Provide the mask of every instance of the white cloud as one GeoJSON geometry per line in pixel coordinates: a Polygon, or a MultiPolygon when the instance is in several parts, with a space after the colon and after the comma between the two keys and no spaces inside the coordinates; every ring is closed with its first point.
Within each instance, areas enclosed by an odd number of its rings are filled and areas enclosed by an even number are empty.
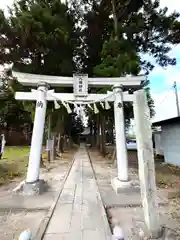
{"type": "Polygon", "coordinates": [[[172,1],[168,0],[160,0],[160,6],[163,7],[168,7],[168,12],[172,12],[176,10],[178,12],[180,12],[180,7],[179,0],[170,0],[172,1]]]}
{"type": "Polygon", "coordinates": [[[175,45],[171,51],[170,50],[169,56],[174,57],[176,58],[178,54],[178,57],[180,57],[180,45],[176,45],[176,47],[175,45]],[[176,53],[179,52],[179,54],[176,53]]]}
{"type": "Polygon", "coordinates": [[[168,86],[168,87],[172,85],[174,81],[177,81],[177,83],[180,83],[180,63],[179,63],[175,66],[169,66],[166,68],[164,68],[164,69],[159,66],[156,66],[149,76],[150,79],[156,79],[152,81],[155,81],[159,79],[163,79],[164,83],[164,86],[168,86]]]}
{"type": "Polygon", "coordinates": [[[11,6],[12,5],[14,1],[12,0],[0,0],[0,7],[1,9],[5,9],[8,7],[6,6],[11,6]]]}
{"type": "MultiPolygon", "coordinates": [[[[153,122],[162,120],[172,118],[177,116],[177,110],[175,94],[172,88],[170,91],[166,91],[160,94],[153,94],[152,92],[152,97],[155,103],[155,108],[156,114],[154,118],[153,117],[153,122]]],[[[180,101],[180,92],[178,92],[178,97],[180,101]]]]}
{"type": "Polygon", "coordinates": [[[179,86],[180,82],[180,71],[175,71],[174,74],[170,75],[168,79],[167,80],[167,84],[172,85],[175,80],[179,86]]]}

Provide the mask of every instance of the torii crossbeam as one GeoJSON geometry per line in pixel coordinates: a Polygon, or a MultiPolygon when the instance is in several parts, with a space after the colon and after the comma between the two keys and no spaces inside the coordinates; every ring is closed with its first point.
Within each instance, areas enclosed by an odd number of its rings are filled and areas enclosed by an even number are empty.
{"type": "MultiPolygon", "coordinates": [[[[71,101],[78,104],[85,102],[84,103],[92,102],[96,100],[98,102],[102,100],[103,99],[108,98],[108,103],[109,102],[114,102],[115,100],[115,96],[113,95],[111,95],[108,97],[108,94],[90,94],[85,98],[78,98],[73,95],[75,94],[67,93],[57,93],[51,92],[51,94],[47,94],[49,93],[47,92],[46,100],[49,101],[59,100],[60,101],[71,101]]],[[[15,97],[16,100],[20,100],[35,101],[37,100],[38,92],[36,91],[32,91],[34,92],[16,92],[15,97]]],[[[133,94],[128,94],[127,92],[123,92],[123,101],[126,102],[133,102],[134,97],[133,94]]]]}
{"type": "MultiPolygon", "coordinates": [[[[68,77],[54,76],[44,75],[32,74],[16,72],[13,71],[13,76],[17,78],[19,83],[20,83],[25,86],[36,86],[41,82],[45,82],[51,86],[52,87],[56,87],[60,86],[64,87],[73,86],[74,82],[74,77],[68,77]]],[[[107,78],[103,77],[104,78],[88,78],[88,86],[101,87],[107,87],[112,86],[116,84],[122,85],[125,87],[136,88],[136,89],[141,85],[142,85],[146,78],[143,74],[142,76],[136,76],[116,77],[110,78],[112,77],[107,78]]]]}

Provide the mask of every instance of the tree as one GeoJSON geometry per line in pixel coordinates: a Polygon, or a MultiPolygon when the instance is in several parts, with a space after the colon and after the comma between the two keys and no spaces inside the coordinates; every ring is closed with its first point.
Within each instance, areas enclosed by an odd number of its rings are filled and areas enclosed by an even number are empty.
{"type": "MultiPolygon", "coordinates": [[[[167,16],[167,8],[161,9],[159,7],[159,1],[143,0],[144,1],[130,0],[132,1],[127,0],[115,1],[104,0],[99,3],[95,4],[93,0],[88,14],[84,17],[93,16],[90,22],[87,19],[87,25],[88,33],[86,43],[89,54],[88,59],[91,60],[91,56],[96,56],[92,61],[90,65],[91,70],[90,71],[99,76],[123,76],[127,74],[137,75],[143,70],[147,74],[153,69],[153,65],[150,61],[141,59],[142,54],[148,54],[152,56],[160,66],[172,65],[176,64],[176,59],[169,57],[168,54],[171,49],[170,44],[175,43],[176,39],[174,33],[177,37],[177,30],[179,22],[178,20],[179,14],[175,12],[167,16]],[[89,34],[91,37],[91,42],[102,42],[97,44],[103,47],[100,51],[89,44],[89,34]],[[108,34],[104,31],[108,25],[108,34]],[[113,19],[109,16],[112,14],[116,16],[113,19]],[[101,29],[97,30],[97,26],[101,25],[101,29]],[[93,25],[93,20],[97,23],[93,25]],[[96,30],[96,35],[92,33],[96,30]],[[104,16],[106,16],[106,20],[104,20],[104,16]]],[[[150,89],[146,90],[149,92],[148,97],[150,97],[150,89]]]]}
{"type": "MultiPolygon", "coordinates": [[[[133,46],[137,53],[141,53],[142,54],[147,53],[153,56],[157,62],[161,66],[173,65],[176,63],[175,59],[168,56],[168,53],[171,49],[169,45],[176,43],[176,39],[174,34],[177,33],[177,29],[179,25],[178,16],[179,18],[179,13],[175,12],[169,15],[167,13],[168,9],[166,8],[161,9],[159,0],[151,1],[153,0],[143,0],[139,1],[135,0],[128,1],[130,0],[122,0],[117,2],[118,4],[116,11],[118,22],[118,37],[122,38],[127,40],[131,46],[133,46]]],[[[145,69],[147,73],[152,70],[153,66],[149,61],[141,61],[141,66],[145,69]]],[[[101,2],[100,8],[102,9],[103,6],[108,6],[110,1],[106,0],[101,2]]],[[[110,7],[106,7],[109,11],[105,10],[111,14],[112,11],[110,7]]]]}
{"type": "MultiPolygon", "coordinates": [[[[104,0],[97,2],[93,1],[85,1],[85,4],[89,4],[89,11],[85,14],[86,24],[84,31],[85,35],[86,51],[88,62],[88,71],[91,75],[96,76],[115,77],[124,76],[128,74],[137,75],[143,71],[146,75],[154,68],[153,64],[149,61],[142,58],[142,54],[148,54],[153,57],[160,66],[175,65],[177,60],[168,56],[168,54],[171,49],[170,44],[173,44],[175,40],[174,34],[176,33],[176,42],[177,38],[178,18],[179,14],[175,13],[167,15],[167,8],[161,9],[159,7],[159,1],[143,0],[139,1],[135,0],[119,0],[121,1],[113,0],[104,0]],[[93,43],[97,43],[95,48],[93,43]]],[[[149,81],[146,81],[144,85],[147,93],[148,102],[151,112],[151,116],[155,115],[154,108],[154,103],[150,92],[149,81]]],[[[125,104],[126,127],[128,127],[130,120],[133,117],[132,104],[125,104]]],[[[108,89],[96,89],[97,92],[105,91],[108,89]]],[[[113,116],[113,112],[109,113],[113,116]]]]}
{"type": "Polygon", "coordinates": [[[18,0],[14,2],[13,6],[10,10],[10,17],[4,22],[8,22],[8,31],[5,31],[6,40],[3,47],[10,49],[8,55],[12,62],[14,62],[14,68],[20,71],[33,73],[53,75],[61,75],[68,76],[72,74],[75,63],[73,62],[74,52],[76,42],[75,21],[65,4],[58,0],[45,1],[39,0],[18,0]]]}
{"type": "Polygon", "coordinates": [[[4,14],[3,10],[0,9],[0,64],[4,64],[6,62],[10,62],[8,45],[7,44],[7,36],[10,32],[10,28],[9,23],[4,14]]]}
{"type": "MultiPolygon", "coordinates": [[[[138,75],[142,70],[147,75],[153,68],[153,64],[149,61],[142,58],[142,54],[148,54],[155,58],[156,62],[162,66],[172,65],[176,63],[175,59],[168,56],[170,49],[170,44],[177,43],[178,39],[179,14],[175,13],[167,15],[167,8],[159,9],[159,0],[124,0],[116,1],[104,0],[100,1],[88,0],[82,0],[78,2],[71,0],[69,6],[58,0],[16,0],[13,6],[10,10],[10,16],[6,19],[2,11],[0,13],[0,27],[1,31],[0,40],[0,56],[1,62],[14,62],[14,66],[18,71],[43,74],[72,76],[73,71],[79,70],[88,73],[90,77],[95,76],[123,76],[127,74],[138,75]]],[[[129,120],[132,116],[132,106],[126,103],[125,108],[126,123],[128,127],[129,120]]],[[[153,113],[153,103],[147,81],[145,86],[152,115],[153,113]]],[[[25,104],[23,108],[32,113],[32,105],[25,104]]],[[[91,88],[91,92],[104,92],[108,89],[95,89],[91,88]]],[[[69,91],[66,89],[56,89],[59,91],[69,91]]],[[[109,110],[109,114],[113,116],[113,112],[109,110]]],[[[110,120],[106,116],[105,123],[110,120]]],[[[48,104],[48,108],[53,106],[48,104]]]]}
{"type": "Polygon", "coordinates": [[[65,132],[72,140],[74,142],[77,144],[79,144],[79,136],[83,131],[84,129],[83,124],[81,119],[77,114],[73,113],[70,116],[69,114],[66,122],[65,125],[65,132]]]}
{"type": "Polygon", "coordinates": [[[14,99],[14,94],[15,90],[17,90],[21,88],[19,84],[14,80],[10,79],[6,77],[1,75],[1,78],[2,82],[0,90],[0,125],[1,131],[3,131],[4,132],[6,136],[7,144],[23,144],[26,142],[19,142],[22,137],[27,140],[27,137],[32,128],[32,121],[30,113],[25,110],[22,102],[18,102],[18,101],[14,99]],[[21,133],[20,139],[16,138],[16,143],[12,141],[11,140],[10,134],[10,130],[14,130],[15,128],[17,132],[21,133]]]}
{"type": "MultiPolygon", "coordinates": [[[[0,54],[1,64],[8,63],[14,63],[13,69],[23,72],[42,74],[71,76],[76,66],[74,59],[77,42],[76,28],[75,27],[76,21],[73,14],[69,9],[67,5],[58,0],[49,0],[45,1],[39,0],[15,0],[12,8],[9,9],[10,16],[6,19],[2,10],[0,13],[0,28],[1,32],[0,39],[0,54]]],[[[28,113],[32,122],[34,118],[34,114],[35,104],[27,101],[20,103],[14,100],[16,105],[20,105],[24,112],[28,113]]],[[[52,114],[58,118],[53,118],[53,125],[55,125],[61,121],[61,115],[62,111],[53,111],[52,108],[54,108],[53,104],[48,103],[48,114],[52,114]]],[[[6,112],[7,102],[4,102],[3,111],[6,112]]],[[[60,91],[69,91],[66,89],[60,89],[60,91]]],[[[27,91],[28,89],[22,87],[22,90],[27,91]]],[[[57,126],[53,126],[53,128],[57,128],[57,126]]],[[[10,104],[13,106],[13,102],[10,104]]]]}

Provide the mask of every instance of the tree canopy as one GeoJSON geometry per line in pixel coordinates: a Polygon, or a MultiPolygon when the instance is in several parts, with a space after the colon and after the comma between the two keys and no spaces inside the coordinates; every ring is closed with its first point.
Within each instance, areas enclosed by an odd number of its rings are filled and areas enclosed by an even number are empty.
{"type": "MultiPolygon", "coordinates": [[[[95,76],[117,77],[127,75],[125,74],[137,75],[141,73],[147,74],[152,70],[154,66],[151,61],[142,57],[146,54],[155,59],[156,63],[163,67],[176,64],[176,59],[172,58],[168,55],[173,45],[179,43],[180,30],[179,14],[175,12],[170,14],[167,13],[167,8],[160,8],[160,0],[104,0],[100,1],[90,0],[70,0],[64,3],[59,0],[14,0],[14,4],[9,10],[9,15],[6,17],[2,9],[0,12],[0,64],[9,63],[14,63],[14,69],[24,72],[51,75],[71,76],[75,71],[87,73],[90,77],[95,76]]],[[[6,91],[6,99],[3,103],[0,111],[1,121],[9,122],[14,106],[18,113],[16,117],[25,122],[32,124],[33,110],[33,104],[21,103],[14,100],[12,96],[13,92],[6,91]]],[[[147,80],[146,85],[148,100],[152,115],[154,114],[153,105],[153,100],[151,97],[149,86],[147,80]]],[[[125,104],[125,113],[127,120],[132,116],[132,106],[129,104],[125,104]]],[[[64,113],[62,109],[54,114],[59,116],[64,113]]],[[[102,92],[106,89],[95,89],[96,92],[102,92]]],[[[60,91],[68,92],[68,89],[57,89],[60,91]]],[[[68,121],[78,119],[71,116],[68,121]]],[[[48,104],[51,113],[52,104],[48,104]]],[[[113,111],[108,112],[113,118],[113,111]]],[[[17,88],[17,83],[16,87],[11,85],[11,91],[13,87],[17,88]]]]}
{"type": "MultiPolygon", "coordinates": [[[[58,0],[49,1],[35,0],[19,0],[15,2],[10,10],[10,15],[6,21],[2,24],[2,28],[7,41],[4,42],[4,48],[9,49],[8,60],[14,63],[14,68],[20,71],[33,73],[70,76],[74,69],[74,64],[73,60],[76,43],[75,21],[72,14],[69,11],[67,6],[58,0]]],[[[2,22],[4,18],[2,13],[2,22]]]]}

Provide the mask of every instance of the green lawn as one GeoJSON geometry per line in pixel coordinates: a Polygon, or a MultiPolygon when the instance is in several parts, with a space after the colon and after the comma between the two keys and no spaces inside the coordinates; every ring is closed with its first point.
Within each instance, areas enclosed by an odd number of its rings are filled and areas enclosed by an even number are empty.
{"type": "Polygon", "coordinates": [[[5,151],[3,155],[2,160],[6,159],[11,161],[15,161],[20,159],[21,158],[22,158],[27,155],[28,155],[29,151],[30,151],[30,147],[24,146],[26,147],[21,147],[21,146],[19,147],[5,147],[5,151]]]}
{"type": "Polygon", "coordinates": [[[28,159],[29,152],[30,148],[25,146],[26,147],[19,146],[21,147],[5,147],[5,151],[0,162],[0,185],[10,182],[13,178],[23,176],[25,175],[27,169],[28,159]]]}

